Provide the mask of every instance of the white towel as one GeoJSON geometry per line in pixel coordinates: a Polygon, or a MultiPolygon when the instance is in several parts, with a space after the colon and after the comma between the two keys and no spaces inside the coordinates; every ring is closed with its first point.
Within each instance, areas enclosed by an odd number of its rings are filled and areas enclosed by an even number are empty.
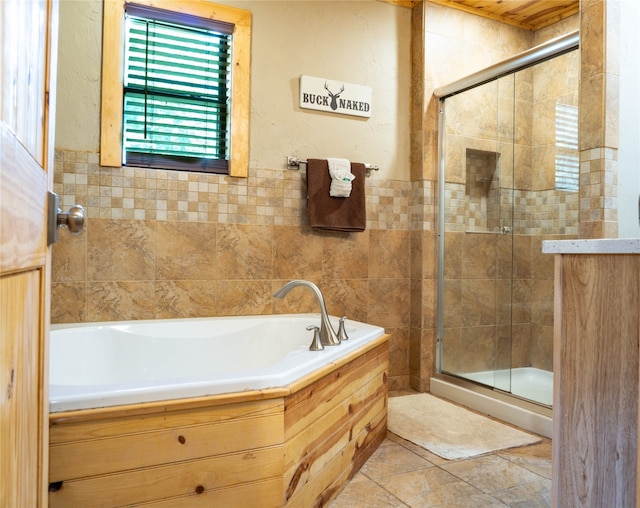
{"type": "Polygon", "coordinates": [[[351,164],[349,160],[340,158],[327,158],[329,171],[332,181],[330,187],[330,197],[349,197],[352,189],[352,185],[351,183],[356,177],[350,172],[351,164]]]}

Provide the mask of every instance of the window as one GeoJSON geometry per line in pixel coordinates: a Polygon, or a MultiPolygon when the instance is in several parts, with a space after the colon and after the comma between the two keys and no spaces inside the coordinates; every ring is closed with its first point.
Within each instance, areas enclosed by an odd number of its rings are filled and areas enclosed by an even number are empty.
{"type": "Polygon", "coordinates": [[[557,190],[577,191],[579,187],[579,168],[578,145],[578,107],[567,104],[556,103],[556,125],[555,144],[556,148],[555,161],[555,182],[557,190]]]}
{"type": "Polygon", "coordinates": [[[120,0],[107,0],[104,4],[102,123],[101,138],[101,164],[107,166],[125,165],[224,173],[234,176],[248,176],[249,52],[251,19],[248,11],[217,5],[204,0],[163,2],[163,9],[148,7],[153,0],[140,0],[135,3],[124,3],[120,0]]]}

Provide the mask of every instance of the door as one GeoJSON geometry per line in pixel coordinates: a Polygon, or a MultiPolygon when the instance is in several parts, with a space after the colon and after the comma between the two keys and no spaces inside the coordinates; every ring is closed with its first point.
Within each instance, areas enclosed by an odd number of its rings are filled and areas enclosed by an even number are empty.
{"type": "Polygon", "coordinates": [[[49,313],[49,270],[50,250],[47,245],[47,191],[52,186],[53,152],[53,109],[55,72],[55,54],[57,7],[53,0],[1,0],[0,5],[0,43],[1,51],[0,81],[0,507],[5,508],[46,506],[47,454],[48,439],[47,348],[49,313]]]}
{"type": "Polygon", "coordinates": [[[442,295],[442,336],[439,346],[439,371],[505,391],[510,391],[512,282],[513,201],[514,107],[514,76],[509,75],[447,98],[444,102],[444,224],[440,242],[444,241],[442,295]]]}

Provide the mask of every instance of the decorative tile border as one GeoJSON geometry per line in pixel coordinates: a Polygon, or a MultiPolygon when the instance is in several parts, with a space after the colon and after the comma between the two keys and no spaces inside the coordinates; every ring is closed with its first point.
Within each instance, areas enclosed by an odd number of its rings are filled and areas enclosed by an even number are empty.
{"type": "MultiPolygon", "coordinates": [[[[510,198],[501,200],[501,217],[510,217],[513,212],[513,224],[516,234],[535,235],[578,235],[579,194],[575,192],[569,192],[556,190],[534,191],[528,191],[516,189],[513,194],[514,206],[512,211],[510,198]]],[[[446,182],[445,191],[445,197],[448,203],[445,220],[447,231],[455,231],[459,232],[472,231],[497,232],[497,227],[482,230],[477,224],[470,227],[467,223],[467,217],[469,213],[464,184],[446,182]]]]}
{"type": "MultiPolygon", "coordinates": [[[[67,208],[79,202],[86,207],[88,216],[96,218],[202,222],[245,224],[306,225],[306,188],[304,171],[253,169],[248,179],[237,179],[223,175],[129,168],[100,167],[98,153],[56,150],[55,157],[54,189],[61,197],[61,207],[67,208]]],[[[366,186],[368,229],[436,230],[436,183],[428,180],[410,182],[370,178],[366,186]]],[[[578,208],[593,197],[581,190],[581,194],[554,190],[536,192],[515,190],[514,227],[522,234],[578,234],[578,208]]],[[[468,211],[464,184],[446,183],[445,194],[448,204],[446,222],[449,231],[465,231],[468,211]]],[[[581,172],[581,188],[594,189],[599,198],[601,186],[614,187],[607,172],[581,172]]],[[[583,156],[582,165],[600,166],[600,150],[593,155],[594,164],[583,156]]],[[[511,205],[503,202],[503,216],[511,205]]]]}
{"type": "MultiPolygon", "coordinates": [[[[302,171],[252,169],[249,179],[238,179],[223,175],[131,168],[118,168],[100,167],[98,153],[56,150],[55,155],[54,190],[61,196],[61,205],[66,208],[78,203],[86,207],[88,216],[96,218],[253,224],[307,225],[305,175],[302,171]]],[[[372,229],[410,229],[411,182],[375,179],[367,179],[366,191],[367,209],[367,228],[372,229]]]]}

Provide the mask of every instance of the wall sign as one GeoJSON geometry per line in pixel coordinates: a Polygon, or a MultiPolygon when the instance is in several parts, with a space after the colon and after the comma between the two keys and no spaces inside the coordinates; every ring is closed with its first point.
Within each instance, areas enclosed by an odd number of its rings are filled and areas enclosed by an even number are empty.
{"type": "Polygon", "coordinates": [[[364,117],[370,117],[372,106],[372,87],[304,75],[300,76],[300,108],[364,117]]]}

